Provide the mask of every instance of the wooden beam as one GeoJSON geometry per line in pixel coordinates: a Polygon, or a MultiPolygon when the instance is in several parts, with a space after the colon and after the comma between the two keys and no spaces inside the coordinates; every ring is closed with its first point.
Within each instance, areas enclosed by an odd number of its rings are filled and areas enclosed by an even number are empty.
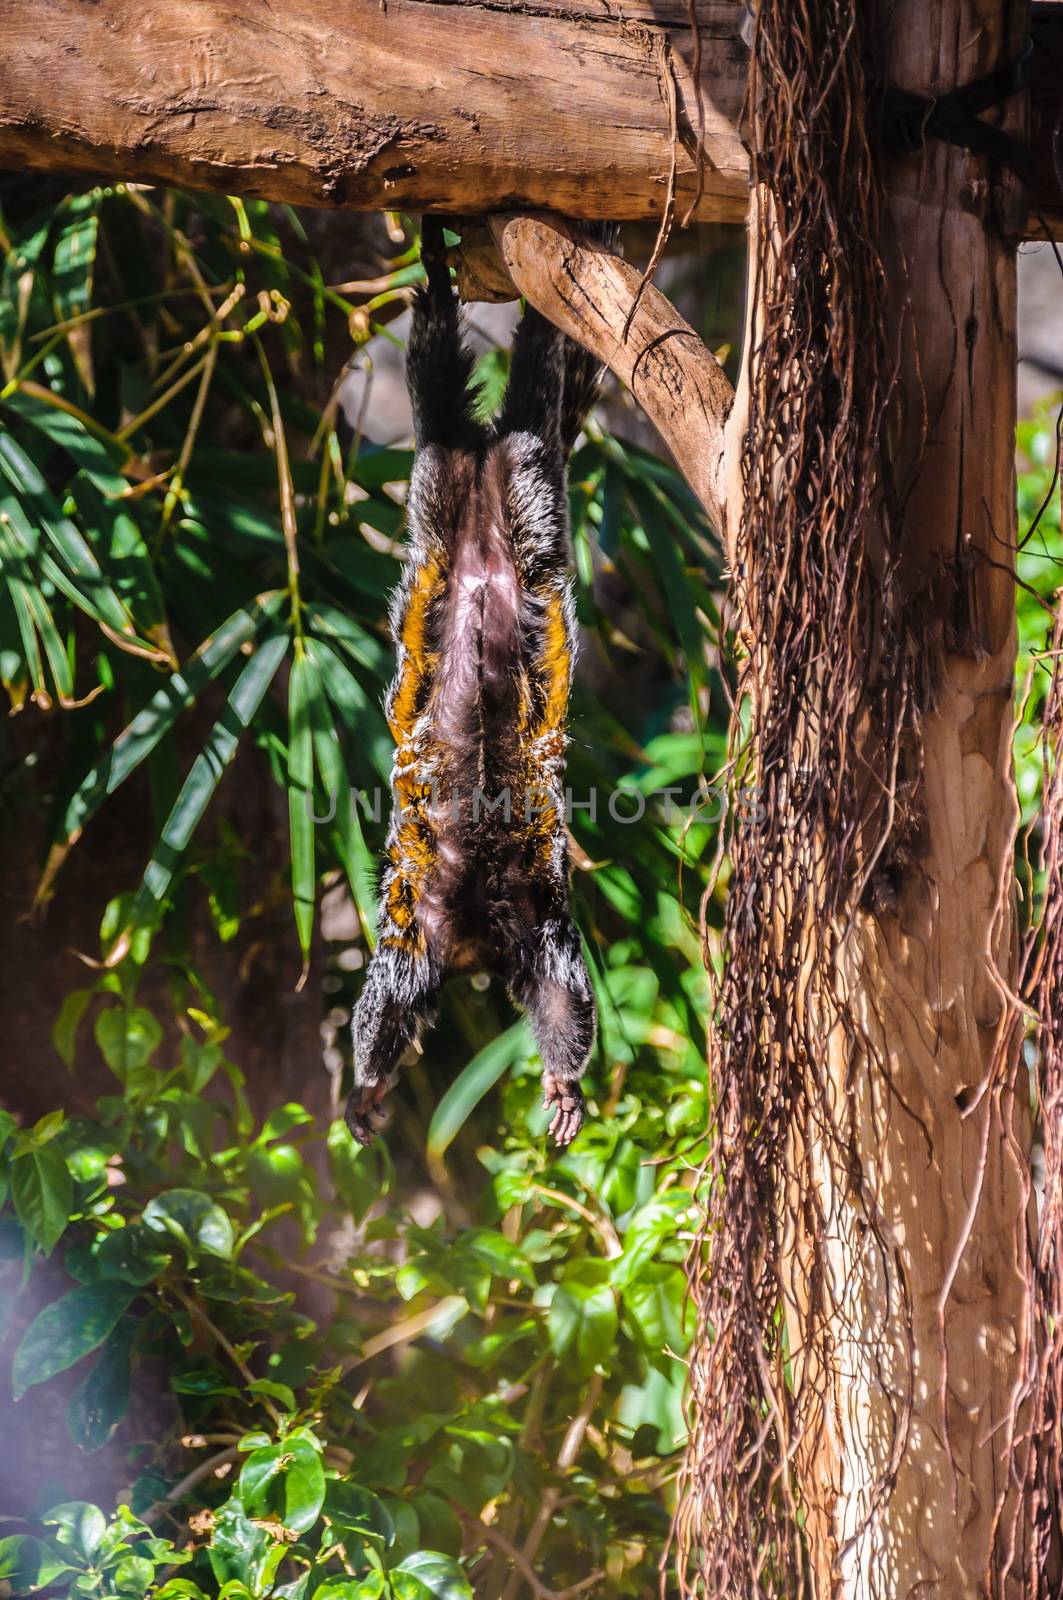
{"type": "MultiPolygon", "coordinates": [[[[571,0],[456,0],[290,0],[279,10],[264,0],[138,0],[36,0],[32,6],[0,0],[5,62],[0,77],[0,164],[232,192],[307,205],[477,213],[506,208],[552,208],[586,217],[645,218],[664,211],[674,155],[679,202],[687,208],[696,190],[692,131],[698,121],[687,8],[676,0],[624,2],[624,15],[571,0]]],[[[748,157],[738,131],[747,54],[739,36],[745,9],[737,0],[696,0],[702,38],[705,180],[699,215],[742,220],[746,202],[748,157]]]]}
{"type": "MultiPolygon", "coordinates": [[[[679,215],[685,215],[696,195],[697,128],[703,123],[704,170],[697,219],[735,222],[745,218],[749,172],[741,125],[747,63],[742,0],[694,0],[701,47],[700,99],[693,75],[693,36],[685,0],[424,0],[289,0],[281,11],[264,0],[94,0],[0,0],[5,62],[0,77],[0,165],[239,193],[305,205],[479,213],[546,208],[584,218],[646,219],[661,216],[668,195],[673,156],[679,215]]],[[[1029,231],[1063,234],[1063,195],[1051,147],[1058,134],[1063,62],[1063,3],[1035,5],[1033,68],[1034,180],[1029,231]]]]}

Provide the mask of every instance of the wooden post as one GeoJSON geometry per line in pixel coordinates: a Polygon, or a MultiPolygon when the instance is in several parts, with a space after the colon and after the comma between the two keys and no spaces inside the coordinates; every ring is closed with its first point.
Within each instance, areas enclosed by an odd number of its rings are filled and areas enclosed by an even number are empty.
{"type": "MultiPolygon", "coordinates": [[[[824,1255],[838,1312],[816,1436],[799,1455],[817,1600],[933,1596],[959,1600],[1021,1594],[1025,1534],[1021,1395],[1030,1357],[1030,1128],[1028,1092],[1009,995],[1015,964],[1013,843],[1018,813],[1011,768],[1015,650],[1015,540],[1016,245],[1024,209],[1017,181],[966,150],[932,140],[918,155],[895,159],[888,175],[889,310],[902,352],[899,432],[892,453],[893,486],[905,496],[901,577],[912,615],[924,617],[935,678],[907,807],[918,820],[901,860],[894,904],[859,918],[849,982],[851,1000],[880,1059],[855,1062],[832,1050],[838,1139],[852,1139],[904,1276],[895,1281],[869,1243],[862,1210],[835,1166],[820,1165],[820,1201],[829,1226],[824,1255]]],[[[892,82],[927,96],[972,81],[1023,50],[1026,9],[997,0],[896,0],[890,21],[889,72],[892,82]]],[[[799,1223],[787,1269],[787,1298],[796,1312],[810,1265],[799,1223]]],[[[1021,94],[999,109],[999,121],[1021,134],[1026,113],[1021,94]]]]}

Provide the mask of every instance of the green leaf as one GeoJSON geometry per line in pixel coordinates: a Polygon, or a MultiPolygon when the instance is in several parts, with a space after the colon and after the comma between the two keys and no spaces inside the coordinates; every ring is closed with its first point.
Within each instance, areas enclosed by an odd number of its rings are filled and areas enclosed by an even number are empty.
{"type": "Polygon", "coordinates": [[[389,1547],[394,1542],[395,1532],[393,1520],[379,1497],[361,1486],[346,1480],[330,1480],[326,1487],[325,1513],[334,1527],[344,1534],[356,1534],[362,1538],[378,1541],[389,1547]]]}
{"type": "Polygon", "coordinates": [[[280,1443],[254,1450],[246,1459],[238,1479],[240,1500],[248,1512],[262,1514],[269,1511],[276,1503],[273,1492],[275,1484],[282,1489],[282,1515],[285,1526],[298,1533],[306,1533],[317,1520],[325,1499],[326,1483],[321,1457],[310,1437],[297,1430],[280,1443]]]}
{"type": "MultiPolygon", "coordinates": [[[[377,865],[365,842],[358,811],[352,792],[353,786],[345,764],[331,709],[323,694],[312,697],[309,708],[313,735],[314,756],[328,802],[326,810],[336,810],[332,834],[367,941],[374,945],[377,865]]],[[[317,640],[307,639],[307,653],[317,669],[320,682],[326,681],[320,664],[329,657],[317,640]]]]}
{"type": "Polygon", "coordinates": [[[294,1392],[288,1385],[267,1379],[257,1379],[246,1385],[247,1392],[258,1395],[264,1395],[277,1401],[283,1409],[289,1412],[295,1412],[299,1406],[294,1392]]]}
{"type": "Polygon", "coordinates": [[[682,1357],[689,1342],[689,1326],[686,1314],[687,1300],[687,1285],[684,1272],[676,1265],[656,1261],[644,1266],[638,1276],[629,1284],[624,1293],[624,1306],[635,1325],[648,1352],[668,1359],[668,1351],[682,1357]]]}
{"type": "Polygon", "coordinates": [[[391,1181],[391,1167],[385,1146],[379,1140],[367,1148],[356,1144],[342,1120],[338,1119],[330,1124],[327,1137],[329,1171],[339,1199],[357,1221],[362,1221],[372,1205],[388,1194],[391,1181]]]}
{"type": "Polygon", "coordinates": [[[7,1584],[12,1595],[27,1595],[33,1590],[49,1587],[61,1574],[75,1570],[44,1541],[25,1535],[15,1535],[0,1539],[0,1581],[7,1584]]]}
{"type": "MultiPolygon", "coordinates": [[[[0,431],[0,473],[13,487],[25,514],[24,523],[19,523],[17,531],[41,529],[52,545],[59,560],[60,569],[74,584],[73,598],[90,614],[100,619],[122,639],[133,644],[139,643],[134,625],[128,611],[106,579],[90,546],[70,518],[63,514],[36,465],[9,433],[0,431]]],[[[34,539],[31,554],[38,548],[34,539]]]]}
{"type": "Polygon", "coordinates": [[[234,1238],[232,1225],[227,1214],[205,1194],[187,1188],[174,1188],[152,1199],[144,1208],[143,1222],[157,1232],[170,1234],[195,1258],[200,1252],[227,1259],[232,1257],[234,1238]]]}
{"type": "Polygon", "coordinates": [[[93,996],[93,989],[78,989],[69,992],[63,999],[58,1017],[53,1029],[53,1041],[57,1051],[68,1068],[73,1067],[77,1032],[82,1018],[93,996]]]}
{"type": "Polygon", "coordinates": [[[48,1256],[65,1230],[73,1203],[73,1182],[68,1166],[61,1152],[54,1144],[49,1143],[16,1156],[10,1165],[10,1181],[12,1197],[19,1220],[29,1236],[48,1256]]]}
{"type": "Polygon", "coordinates": [[[242,671],[230,695],[227,710],[211,731],[204,749],[197,756],[165,824],[124,928],[106,960],[113,965],[124,951],[134,928],[148,920],[154,905],[163,901],[177,866],[215,790],[223,772],[236,753],[242,733],[249,727],[288,648],[288,637],[280,633],[265,638],[242,671]]]}
{"type": "Polygon", "coordinates": [[[87,1563],[91,1563],[103,1545],[107,1532],[107,1521],[102,1511],[93,1504],[81,1501],[71,1501],[54,1506],[41,1517],[43,1525],[56,1527],[56,1538],[60,1544],[74,1551],[87,1563]]]}
{"type": "Polygon", "coordinates": [[[119,1592],[123,1594],[143,1595],[153,1581],[155,1573],[154,1563],[142,1556],[127,1556],[114,1568],[114,1582],[119,1592]]]}
{"type": "MultiPolygon", "coordinates": [[[[52,267],[53,302],[57,322],[64,322],[78,317],[90,308],[93,275],[99,223],[100,190],[70,197],[65,206],[65,217],[56,237],[52,267]]],[[[68,331],[67,338],[78,374],[86,393],[93,395],[94,387],[90,324],[83,324],[68,331]]]]}
{"type": "Polygon", "coordinates": [[[30,1325],[16,1350],[12,1370],[13,1397],[18,1400],[31,1388],[68,1369],[105,1341],[134,1297],[137,1290],[123,1283],[102,1282],[79,1286],[45,1308],[30,1325]]]}
{"type": "Polygon", "coordinates": [[[313,744],[310,702],[321,697],[322,693],[316,669],[306,653],[297,646],[289,678],[289,734],[287,779],[293,904],[295,921],[305,972],[308,966],[316,900],[314,826],[310,814],[313,798],[313,744]]]}
{"type": "Polygon", "coordinates": [[[104,1235],[95,1248],[94,1257],[97,1272],[104,1278],[142,1286],[154,1281],[170,1263],[171,1255],[159,1238],[158,1233],[141,1223],[131,1222],[104,1235]]]}
{"type": "Polygon", "coordinates": [[[287,1527],[299,1533],[306,1533],[317,1520],[325,1499],[326,1483],[321,1455],[309,1436],[299,1432],[285,1436],[284,1447],[292,1456],[284,1477],[284,1522],[287,1527]]]}
{"type": "Polygon", "coordinates": [[[615,1295],[608,1283],[591,1281],[592,1275],[577,1270],[596,1263],[577,1263],[571,1265],[554,1291],[549,1307],[547,1329],[551,1346],[559,1361],[570,1364],[580,1376],[586,1376],[610,1354],[616,1338],[618,1319],[615,1295]]]}
{"type": "Polygon", "coordinates": [[[118,1006],[102,1011],[96,1018],[94,1029],[96,1041],[107,1064],[127,1089],[136,1090],[144,1086],[143,1070],[163,1039],[163,1029],[154,1014],[144,1008],[118,1006]]]}
{"type": "Polygon", "coordinates": [[[123,1317],[105,1342],[99,1357],[71,1399],[68,1409],[68,1419],[71,1435],[80,1448],[88,1452],[99,1449],[108,1441],[127,1410],[130,1390],[131,1354],[137,1331],[137,1321],[131,1317],[123,1317]]]}
{"type": "Polygon", "coordinates": [[[284,1447],[276,1442],[254,1450],[248,1456],[241,1470],[238,1481],[238,1491],[242,1503],[249,1512],[268,1510],[268,1491],[271,1484],[283,1473],[287,1457],[284,1447]]]}
{"type": "Polygon", "coordinates": [[[158,745],[182,712],[193,705],[204,687],[221,673],[243,645],[252,640],[262,627],[279,612],[283,597],[276,593],[263,596],[252,606],[235,612],[201,644],[180,672],[173,673],[117,737],[104,759],[89,771],[67,803],[61,826],[61,836],[67,844],[74,842],[106,796],[114,792],[158,745]]]}
{"type": "Polygon", "coordinates": [[[528,1037],[526,1024],[522,1021],[512,1026],[477,1053],[443,1095],[434,1112],[427,1136],[427,1146],[432,1155],[439,1157],[445,1153],[477,1105],[513,1064],[528,1052],[528,1037]]]}
{"type": "Polygon", "coordinates": [[[427,1596],[434,1600],[473,1600],[473,1592],[465,1571],[456,1559],[438,1552],[425,1550],[408,1556],[391,1574],[397,1600],[424,1600],[427,1596]]]}
{"type": "Polygon", "coordinates": [[[249,1519],[239,1501],[231,1499],[219,1511],[214,1525],[208,1554],[211,1567],[219,1585],[235,1580],[257,1593],[259,1582],[265,1573],[270,1551],[271,1541],[266,1531],[254,1525],[249,1519]]]}

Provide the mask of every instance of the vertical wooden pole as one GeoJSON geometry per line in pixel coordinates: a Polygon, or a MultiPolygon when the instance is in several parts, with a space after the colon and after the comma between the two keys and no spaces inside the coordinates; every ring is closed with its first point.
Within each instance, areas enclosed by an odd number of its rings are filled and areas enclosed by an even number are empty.
{"type": "MultiPolygon", "coordinates": [[[[1007,993],[1014,968],[1013,844],[1016,810],[1010,755],[1014,686],[1016,243],[1022,215],[1018,182],[981,156],[933,139],[917,156],[895,158],[888,172],[889,309],[902,353],[899,428],[890,468],[903,508],[902,588],[934,664],[931,710],[924,717],[886,902],[860,916],[846,982],[878,1059],[855,1063],[832,1051],[838,1140],[855,1142],[867,1188],[857,1200],[825,1150],[817,1171],[828,1236],[815,1262],[798,1224],[786,1270],[786,1295],[796,1327],[810,1270],[826,1273],[838,1314],[823,1357],[795,1352],[795,1380],[819,1386],[824,1398],[798,1457],[817,1598],[1020,1595],[1024,1541],[1020,1438],[1022,1385],[1029,1355],[1028,1230],[1030,1217],[1028,1093],[1007,993]],[[869,1242],[863,1219],[868,1193],[895,1249],[898,1273],[869,1242]]],[[[889,74],[893,83],[928,96],[975,79],[1023,50],[1027,8],[1004,0],[895,0],[890,21],[889,74]]],[[[1020,94],[989,118],[1022,133],[1025,113],[1020,94]]]]}

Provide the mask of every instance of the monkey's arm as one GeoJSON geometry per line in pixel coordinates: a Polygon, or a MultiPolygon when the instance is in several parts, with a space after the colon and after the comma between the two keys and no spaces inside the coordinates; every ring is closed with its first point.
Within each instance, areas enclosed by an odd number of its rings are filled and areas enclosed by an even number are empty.
{"type": "Polygon", "coordinates": [[[415,442],[419,450],[430,444],[452,449],[472,446],[484,436],[474,416],[476,393],[472,380],[474,357],[464,343],[457,297],[451,286],[443,239],[443,227],[439,219],[426,216],[423,220],[421,254],[428,281],[417,292],[407,353],[407,384],[414,416],[415,442]]]}

